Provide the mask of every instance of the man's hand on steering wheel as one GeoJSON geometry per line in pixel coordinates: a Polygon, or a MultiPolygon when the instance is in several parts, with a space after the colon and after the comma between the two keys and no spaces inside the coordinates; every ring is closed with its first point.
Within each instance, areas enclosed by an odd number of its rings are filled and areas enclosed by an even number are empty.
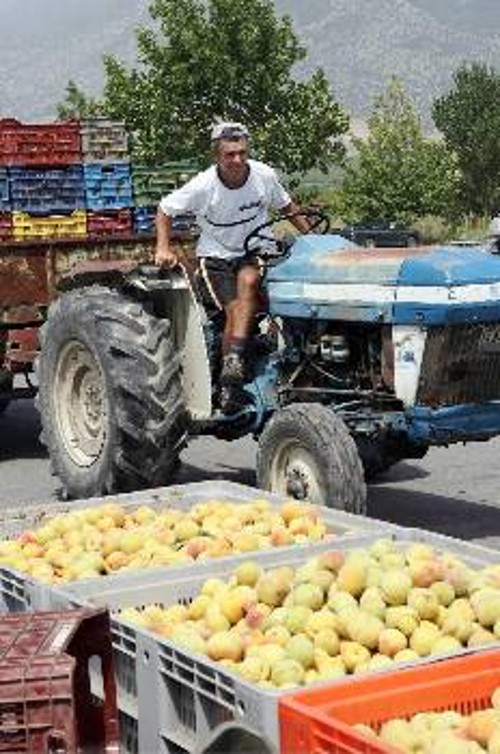
{"type": "Polygon", "coordinates": [[[293,222],[293,218],[301,217],[308,221],[308,227],[306,231],[301,231],[309,233],[316,232],[323,234],[327,234],[330,228],[330,221],[328,217],[322,210],[315,208],[305,208],[296,212],[278,217],[270,220],[253,229],[247,236],[243,244],[245,253],[247,256],[257,255],[263,258],[280,257],[286,255],[290,248],[290,239],[276,239],[272,233],[265,233],[266,230],[273,227],[285,219],[293,222]],[[268,250],[270,246],[274,251],[268,250]]]}
{"type": "Polygon", "coordinates": [[[319,208],[312,207],[305,210],[308,220],[310,219],[309,224],[309,233],[313,233],[315,232],[321,235],[329,233],[331,225],[329,216],[324,211],[319,208]]]}

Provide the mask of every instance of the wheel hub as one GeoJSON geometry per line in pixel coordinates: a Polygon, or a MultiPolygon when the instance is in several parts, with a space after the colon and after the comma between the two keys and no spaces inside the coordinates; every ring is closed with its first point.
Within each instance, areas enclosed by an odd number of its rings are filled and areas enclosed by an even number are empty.
{"type": "Polygon", "coordinates": [[[325,504],[326,496],[324,477],[315,459],[306,447],[293,440],[282,442],[274,457],[271,469],[271,488],[282,494],[288,495],[300,500],[306,500],[318,504],[325,504]]]}
{"type": "Polygon", "coordinates": [[[107,403],[104,376],[98,363],[91,351],[79,341],[69,341],[61,351],[55,375],[53,390],[53,401],[59,433],[68,454],[76,465],[88,468],[101,454],[105,441],[106,431],[107,403]]]}
{"type": "Polygon", "coordinates": [[[297,499],[302,500],[307,498],[308,488],[307,480],[304,477],[296,468],[288,472],[286,482],[286,494],[297,499]]]}
{"type": "Polygon", "coordinates": [[[102,410],[102,392],[99,385],[95,385],[92,379],[94,375],[91,375],[90,381],[85,378],[84,382],[88,381],[91,383],[84,386],[83,392],[83,400],[82,407],[84,411],[86,422],[89,426],[97,426],[101,420],[102,410]]]}

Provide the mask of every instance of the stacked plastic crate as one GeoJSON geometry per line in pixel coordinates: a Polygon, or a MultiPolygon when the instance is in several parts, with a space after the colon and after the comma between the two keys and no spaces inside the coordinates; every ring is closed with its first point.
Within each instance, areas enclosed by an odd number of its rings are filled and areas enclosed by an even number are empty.
{"type": "MultiPolygon", "coordinates": [[[[115,614],[112,626],[115,669],[120,702],[121,753],[163,752],[180,754],[201,750],[201,745],[215,724],[236,718],[246,719],[245,705],[253,719],[263,718],[262,727],[269,726],[277,734],[276,698],[260,696],[260,688],[254,689],[246,706],[242,684],[227,674],[225,666],[215,667],[207,658],[195,657],[172,645],[164,647],[162,637],[147,636],[135,625],[115,614]]],[[[108,603],[113,611],[128,607],[122,599],[124,586],[129,594],[128,606],[148,605],[152,600],[165,605],[181,600],[185,605],[192,600],[207,577],[228,579],[232,567],[257,557],[260,563],[280,566],[343,544],[364,542],[367,530],[388,536],[393,525],[326,508],[316,512],[325,526],[325,537],[321,540],[301,545],[275,541],[273,545],[257,551],[234,552],[226,557],[213,555],[151,568],[147,563],[130,562],[124,570],[111,571],[105,576],[88,577],[53,586],[35,581],[27,574],[0,567],[0,605],[9,612],[29,610],[61,610],[73,606],[91,607],[95,596],[101,605],[108,603]]],[[[183,513],[191,518],[197,505],[208,514],[214,505],[231,505],[234,516],[238,507],[246,518],[255,503],[276,520],[284,500],[277,495],[230,482],[207,481],[90,500],[62,502],[54,506],[38,505],[3,511],[0,517],[3,536],[16,537],[27,531],[35,531],[57,517],[80,515],[79,511],[111,503],[108,513],[118,504],[123,506],[127,535],[138,531],[143,515],[171,513],[177,526],[183,513]]],[[[95,692],[98,696],[100,685],[95,674],[95,692]]],[[[153,520],[149,518],[148,527],[154,527],[153,520]]]]}
{"type": "MultiPolygon", "coordinates": [[[[45,124],[24,124],[11,118],[0,120],[0,242],[36,240],[65,237],[101,237],[153,233],[155,213],[160,197],[183,184],[198,171],[198,166],[186,161],[170,162],[158,167],[131,165],[127,131],[124,123],[101,118],[45,124]]],[[[175,218],[174,227],[177,231],[195,232],[194,218],[188,214],[175,218]]]]}
{"type": "MultiPolygon", "coordinates": [[[[413,654],[397,657],[387,646],[383,653],[379,636],[364,634],[370,611],[363,599],[373,578],[384,585],[383,615],[392,608],[405,646],[419,628],[427,632],[434,620],[441,630],[453,606],[475,608],[469,597],[485,590],[488,612],[475,615],[493,630],[492,621],[496,619],[494,576],[499,558],[495,551],[423,530],[404,528],[331,509],[313,509],[325,526],[321,540],[304,538],[304,505],[263,491],[216,480],[123,495],[2,511],[2,536],[17,537],[27,563],[40,558],[39,544],[45,542],[45,553],[66,581],[46,584],[48,558],[27,573],[0,567],[0,596],[6,610],[87,608],[106,606],[111,612],[111,628],[121,727],[121,752],[164,752],[181,754],[247,751],[288,754],[389,754],[396,750],[352,727],[361,722],[375,730],[396,717],[406,719],[422,712],[448,710],[463,713],[489,708],[500,684],[500,650],[488,630],[475,642],[452,621],[446,630],[456,643],[432,647],[426,640],[413,654]],[[103,559],[98,550],[91,551],[102,563],[89,570],[63,573],[69,561],[51,558],[60,532],[80,531],[83,522],[114,535],[117,548],[103,559]],[[276,521],[276,514],[297,539],[236,545],[238,534],[250,535],[247,527],[276,521]],[[156,530],[165,544],[167,530],[175,530],[183,548],[196,543],[189,560],[167,559],[154,564],[148,555],[156,550],[151,534],[156,530]],[[197,550],[200,530],[220,543],[221,535],[234,543],[234,550],[212,553],[197,550]],[[359,610],[364,639],[355,642],[349,627],[357,622],[344,609],[359,610]],[[410,584],[427,584],[432,598],[409,605],[408,594],[423,597],[424,586],[408,589],[410,584]],[[198,523],[189,533],[179,526],[184,514],[198,523]],[[227,631],[241,632],[235,648],[227,643],[227,631]],[[401,591],[399,579],[406,569],[412,580],[401,591]],[[214,518],[213,506],[234,505],[214,518]],[[218,637],[210,652],[203,642],[218,637]],[[314,645],[313,653],[304,651],[304,640],[314,645]],[[401,607],[411,619],[400,624],[401,607]],[[301,642],[287,658],[295,637],[301,642]],[[258,582],[266,590],[250,594],[258,582]],[[194,642],[196,622],[202,631],[194,642]],[[210,618],[206,613],[212,604],[216,610],[210,618]],[[277,676],[274,665],[285,662],[277,676]],[[355,652],[350,661],[342,650],[355,652]],[[245,524],[238,532],[237,520],[245,524]]],[[[101,699],[103,684],[97,666],[89,667],[92,692],[101,699]]],[[[431,750],[444,754],[444,745],[431,750]]]]}
{"type": "MultiPolygon", "coordinates": [[[[190,162],[169,162],[160,167],[151,167],[140,165],[133,165],[132,173],[134,208],[134,231],[139,234],[150,234],[154,232],[154,223],[157,207],[161,197],[178,187],[182,185],[198,171],[197,165],[190,162]]],[[[191,215],[178,215],[174,220],[174,229],[181,231],[193,231],[194,219],[191,215]]]]}
{"type": "Polygon", "coordinates": [[[104,119],[82,120],[81,127],[82,150],[87,216],[87,228],[89,236],[103,236],[129,234],[133,231],[132,213],[133,203],[131,168],[128,149],[128,136],[124,123],[104,119]]]}
{"type": "Polygon", "coordinates": [[[10,189],[8,175],[8,170],[4,167],[0,167],[0,242],[10,240],[12,237],[12,217],[10,197],[10,189]]]}
{"type": "Polygon", "coordinates": [[[23,124],[14,119],[0,120],[0,209],[2,213],[0,220],[0,239],[7,240],[11,237],[15,240],[40,239],[69,236],[84,236],[86,232],[86,216],[79,126],[76,121],[63,122],[51,124],[23,124]]]}

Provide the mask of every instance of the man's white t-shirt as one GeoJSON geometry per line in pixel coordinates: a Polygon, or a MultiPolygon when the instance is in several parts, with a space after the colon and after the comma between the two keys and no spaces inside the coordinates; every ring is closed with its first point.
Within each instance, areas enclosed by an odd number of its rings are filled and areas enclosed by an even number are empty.
{"type": "Polygon", "coordinates": [[[491,236],[500,236],[500,213],[499,213],[491,220],[489,228],[489,232],[491,236]]]}
{"type": "Polygon", "coordinates": [[[274,169],[264,163],[249,159],[249,176],[241,188],[231,189],[223,184],[214,165],[194,177],[182,187],[169,194],[160,201],[160,208],[167,214],[173,216],[186,213],[194,213],[201,232],[197,246],[197,256],[230,259],[239,258],[244,252],[243,243],[250,231],[268,220],[268,208],[281,209],[291,202],[291,197],[279,181],[274,169]]]}

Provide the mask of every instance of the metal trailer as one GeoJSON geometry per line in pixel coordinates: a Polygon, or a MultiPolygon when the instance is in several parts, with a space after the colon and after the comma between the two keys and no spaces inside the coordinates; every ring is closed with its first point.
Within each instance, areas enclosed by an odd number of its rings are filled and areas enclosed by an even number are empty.
{"type": "MultiPolygon", "coordinates": [[[[38,333],[45,319],[48,306],[56,296],[58,284],[62,277],[70,275],[73,268],[78,264],[80,273],[101,271],[104,275],[107,268],[128,270],[140,263],[152,263],[154,251],[154,236],[150,233],[118,236],[50,238],[35,240],[0,242],[0,414],[4,411],[11,400],[35,396],[36,386],[33,379],[34,365],[39,349],[38,333]]],[[[175,243],[187,254],[192,246],[193,236],[187,229],[176,234],[175,243]]]]}

